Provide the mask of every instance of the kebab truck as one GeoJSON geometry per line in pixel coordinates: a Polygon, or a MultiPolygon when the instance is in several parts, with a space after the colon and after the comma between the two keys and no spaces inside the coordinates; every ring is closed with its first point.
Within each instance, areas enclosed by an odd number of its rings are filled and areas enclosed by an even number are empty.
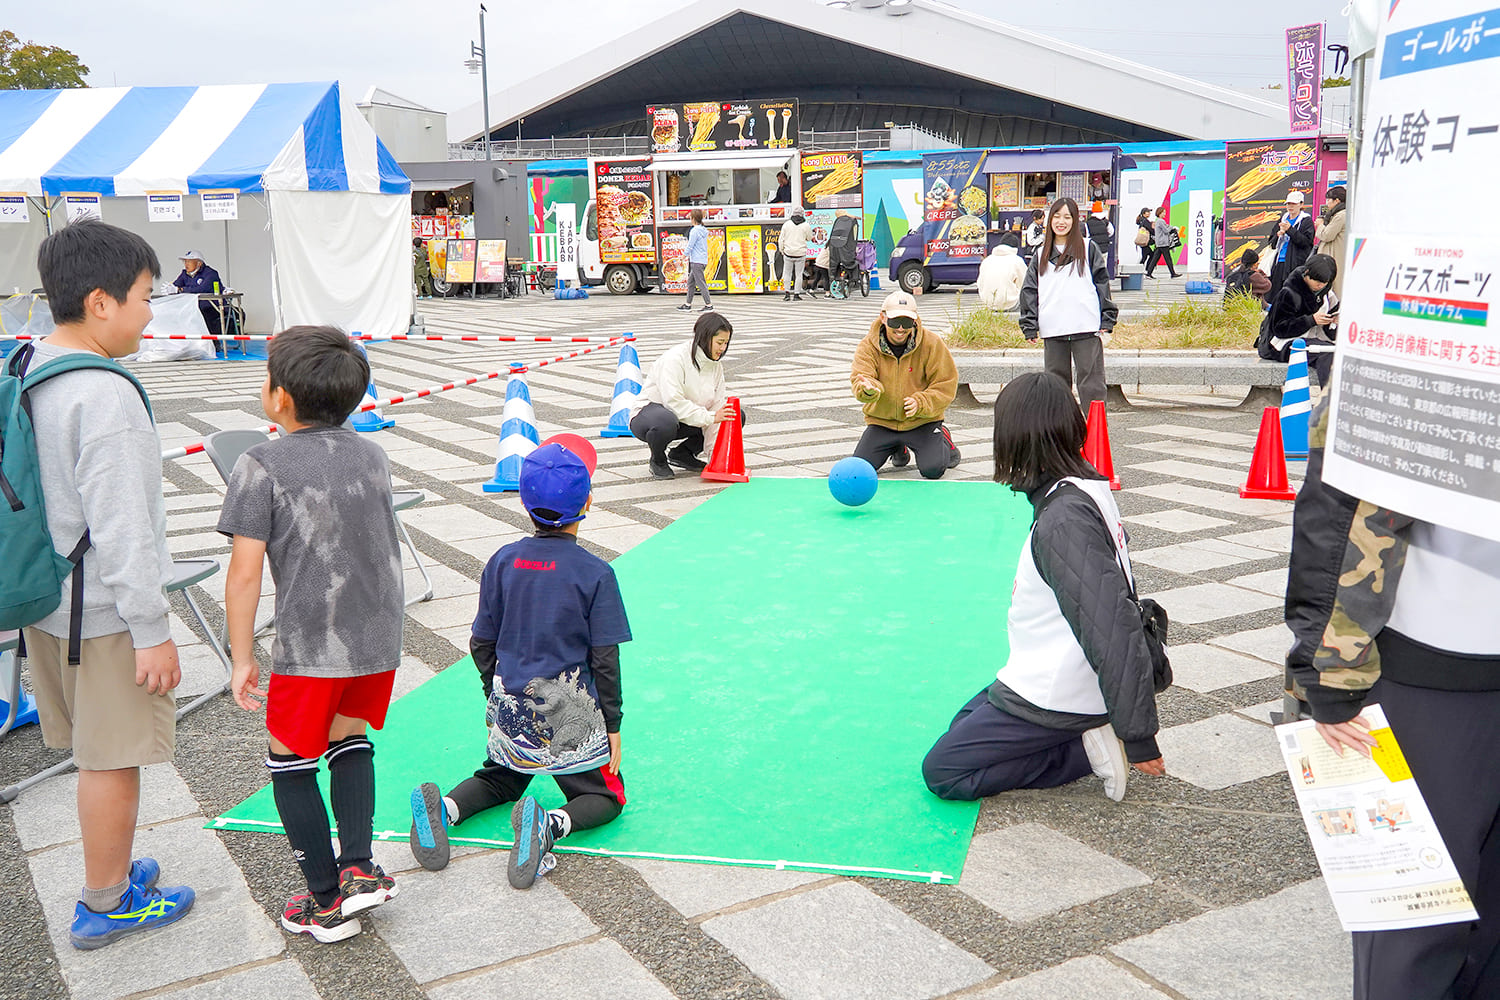
{"type": "Polygon", "coordinates": [[[862,214],[862,163],[859,151],[803,154],[797,150],[797,101],[708,102],[653,106],[646,109],[652,128],[652,157],[588,160],[590,192],[579,242],[580,275],[587,284],[602,284],[613,294],[626,294],[658,287],[669,293],[686,291],[688,272],[686,248],[692,210],[702,209],[708,234],[708,261],[704,273],[711,293],[780,292],[783,260],[779,251],[780,226],[800,207],[813,228],[808,254],[815,255],[825,244],[837,210],[862,214]],[[788,200],[778,201],[778,173],[785,171],[790,181],[788,200]]]}

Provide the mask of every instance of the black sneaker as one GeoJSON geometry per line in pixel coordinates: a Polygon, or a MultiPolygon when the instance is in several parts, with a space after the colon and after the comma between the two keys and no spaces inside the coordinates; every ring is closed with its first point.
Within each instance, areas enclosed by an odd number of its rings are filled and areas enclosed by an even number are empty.
{"type": "Polygon", "coordinates": [[[674,478],[675,474],[669,464],[652,461],[649,464],[649,470],[654,479],[670,479],[674,478]]]}
{"type": "Polygon", "coordinates": [[[391,877],[387,875],[379,865],[370,864],[368,871],[357,865],[352,865],[342,870],[339,876],[339,887],[342,914],[346,917],[351,917],[380,905],[399,895],[399,887],[391,877]]]}
{"type": "Polygon", "coordinates": [[[947,468],[951,470],[959,465],[961,460],[961,455],[958,447],[952,447],[950,457],[947,468]]]}
{"type": "Polygon", "coordinates": [[[796,301],[802,301],[802,294],[797,294],[792,297],[796,301]]]}
{"type": "Polygon", "coordinates": [[[713,311],[711,305],[704,305],[700,311],[701,312],[708,312],[713,311]]]}
{"type": "Polygon", "coordinates": [[[890,459],[890,463],[893,468],[901,468],[907,466],[910,461],[910,453],[906,447],[902,445],[893,453],[890,459]]]}
{"type": "Polygon", "coordinates": [[[412,826],[410,836],[410,846],[414,857],[423,868],[432,871],[442,870],[450,861],[450,846],[447,830],[448,820],[439,787],[428,781],[413,789],[411,796],[412,826]]]}
{"type": "Polygon", "coordinates": [[[692,311],[692,306],[688,304],[684,303],[675,308],[679,311],[692,311]]]}
{"type": "Polygon", "coordinates": [[[549,815],[534,797],[527,795],[515,803],[511,816],[514,839],[508,863],[508,880],[515,889],[529,889],[534,882],[544,857],[551,849],[554,843],[549,815]]]}
{"type": "Polygon", "coordinates": [[[706,463],[696,456],[681,449],[672,449],[667,454],[667,460],[670,465],[692,472],[700,472],[706,468],[706,463]]]}
{"type": "Polygon", "coordinates": [[[783,302],[791,301],[792,297],[793,296],[789,293],[783,295],[783,302]]]}
{"type": "Polygon", "coordinates": [[[325,908],[319,907],[312,894],[302,894],[293,897],[286,903],[281,919],[282,928],[292,933],[303,933],[311,935],[315,941],[324,944],[342,941],[357,935],[363,930],[358,917],[344,917],[339,899],[325,908]]]}

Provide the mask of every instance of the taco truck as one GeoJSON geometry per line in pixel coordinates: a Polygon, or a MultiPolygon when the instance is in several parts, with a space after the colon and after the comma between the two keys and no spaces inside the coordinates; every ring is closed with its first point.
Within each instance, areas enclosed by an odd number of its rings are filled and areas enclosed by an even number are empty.
{"type": "Polygon", "coordinates": [[[706,278],[710,291],[735,294],[781,291],[782,258],[779,251],[780,227],[800,206],[814,230],[808,253],[816,254],[824,245],[836,211],[843,209],[859,218],[862,212],[862,165],[860,152],[802,154],[797,148],[797,103],[794,99],[692,103],[648,107],[653,153],[650,157],[588,160],[590,193],[579,243],[580,275],[586,284],[602,284],[614,295],[660,288],[667,292],[684,292],[688,276],[686,245],[692,210],[702,209],[709,236],[706,278]],[[778,171],[790,178],[790,201],[776,202],[778,171]]]}

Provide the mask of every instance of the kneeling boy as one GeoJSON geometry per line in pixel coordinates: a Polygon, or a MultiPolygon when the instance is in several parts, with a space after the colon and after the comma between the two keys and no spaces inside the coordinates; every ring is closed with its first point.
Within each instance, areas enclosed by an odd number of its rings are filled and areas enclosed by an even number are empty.
{"type": "Polygon", "coordinates": [[[548,852],[556,841],[572,832],[602,825],[618,817],[626,801],[619,768],[621,697],[618,645],[631,639],[620,591],[610,565],[577,545],[578,524],[590,506],[592,466],[560,444],[545,443],[524,459],[518,490],[537,534],[499,549],[485,567],[470,646],[487,698],[488,754],[481,767],[444,797],[435,783],[424,783],[412,791],[413,822],[410,842],[415,859],[429,871],[444,868],[449,860],[448,825],[461,823],[483,811],[512,802],[514,840],[507,874],[512,887],[527,889],[556,862],[548,852]],[[563,807],[547,812],[525,791],[535,774],[551,774],[568,801],[563,807]]]}

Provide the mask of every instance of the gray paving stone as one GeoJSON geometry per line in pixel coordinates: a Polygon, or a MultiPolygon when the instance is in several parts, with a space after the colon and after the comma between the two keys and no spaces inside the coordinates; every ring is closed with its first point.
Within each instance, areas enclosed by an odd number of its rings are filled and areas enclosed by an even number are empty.
{"type": "MultiPolygon", "coordinates": [[[[1165,475],[1190,481],[1200,481],[1238,488],[1245,482],[1245,472],[1232,469],[1172,459],[1166,459],[1132,465],[1128,468],[1165,475]]],[[[1244,458],[1248,465],[1249,456],[1244,458]]]]}
{"type": "MultiPolygon", "coordinates": [[[[77,815],[76,799],[78,780],[76,771],[50,778],[20,795],[12,805],[13,815],[22,849],[29,851],[78,840],[81,835],[77,815]]],[[[170,763],[163,763],[143,768],[138,826],[200,813],[198,803],[170,763]]]]}
{"type": "Polygon", "coordinates": [[[1275,724],[1276,720],[1272,718],[1273,713],[1280,713],[1283,709],[1283,700],[1279,698],[1274,700],[1242,708],[1236,710],[1239,714],[1247,716],[1269,724],[1275,724]]]}
{"type": "Polygon", "coordinates": [[[760,907],[710,919],[702,924],[703,930],[726,946],[737,958],[789,1000],[901,1000],[935,997],[982,981],[995,971],[987,964],[948,941],[861,886],[845,883],[806,892],[760,907]]]}
{"type": "Polygon", "coordinates": [[[1168,610],[1172,620],[1186,624],[1198,624],[1216,619],[1264,610],[1280,605],[1282,600],[1265,594],[1217,583],[1205,583],[1173,589],[1150,595],[1168,610]]]}
{"type": "Polygon", "coordinates": [[[412,872],[401,877],[401,897],[375,914],[381,936],[418,982],[426,982],[552,948],[593,935],[599,929],[557,889],[542,879],[525,892],[510,889],[506,877],[507,852],[493,851],[455,860],[443,872],[412,872]]]}
{"type": "Polygon", "coordinates": [[[495,1000],[502,997],[565,997],[569,1000],[672,1000],[674,995],[614,941],[607,939],[569,947],[548,955],[508,965],[494,971],[455,981],[428,991],[431,1000],[495,1000]]]}
{"type": "MultiPolygon", "coordinates": [[[[1278,669],[1284,666],[1286,654],[1292,644],[1292,633],[1283,623],[1257,629],[1224,635],[1211,640],[1214,645],[1244,653],[1277,665],[1278,669]]],[[[1278,604],[1283,599],[1279,595],[1278,604]]]]}
{"type": "Polygon", "coordinates": [[[1206,789],[1215,790],[1283,771],[1284,765],[1271,729],[1231,714],[1221,714],[1201,721],[1162,730],[1157,738],[1169,775],[1206,789]]]}
{"type": "Polygon", "coordinates": [[[820,874],[794,871],[621,858],[622,863],[636,870],[653,890],[686,917],[694,917],[822,880],[827,877],[820,874]]]}
{"type": "Polygon", "coordinates": [[[1267,557],[1265,551],[1246,546],[1238,546],[1222,543],[1214,544],[1212,538],[1185,542],[1130,552],[1132,562],[1161,568],[1183,574],[1191,574],[1267,557]]]}
{"type": "Polygon", "coordinates": [[[1169,652],[1173,673],[1173,684],[1202,693],[1275,675],[1280,672],[1264,662],[1202,643],[1191,643],[1170,647],[1169,652]]]}
{"type": "Polygon", "coordinates": [[[1253,590],[1278,598],[1284,597],[1287,586],[1288,571],[1285,567],[1237,577],[1227,581],[1231,585],[1253,590]]]}
{"type": "Polygon", "coordinates": [[[1123,519],[1129,524],[1137,524],[1174,533],[1192,532],[1214,527],[1219,527],[1234,523],[1225,519],[1207,516],[1183,509],[1174,509],[1154,513],[1128,516],[1123,519]]]}
{"type": "Polygon", "coordinates": [[[1111,950],[1191,1000],[1283,1000],[1288,997],[1333,998],[1349,996],[1352,977],[1352,962],[1348,935],[1341,930],[1322,880],[1311,880],[1250,903],[1211,912],[1119,944],[1111,950]]]}
{"type": "Polygon", "coordinates": [[[29,859],[32,878],[46,915],[49,935],[68,986],[75,997],[107,1000],[160,987],[278,955],[285,947],[282,934],[251,897],[243,877],[216,835],[201,828],[201,817],[138,831],[134,854],[154,856],[161,862],[163,885],[190,884],[198,893],[193,910],[175,925],[118,942],[102,950],[86,952],[73,949],[67,937],[82,878],[82,846],[71,844],[47,850],[29,859]]]}
{"type": "Polygon", "coordinates": [[[1151,883],[1150,877],[1065,835],[1034,823],[1023,823],[974,837],[958,888],[1006,918],[1019,922],[1062,911],[1125,889],[1151,883]]]}
{"type": "Polygon", "coordinates": [[[1260,547],[1278,553],[1286,553],[1290,551],[1292,533],[1289,522],[1285,527],[1268,528],[1236,533],[1223,536],[1224,541],[1260,547]]]}
{"type": "Polygon", "coordinates": [[[319,994],[296,960],[288,958],[268,965],[256,967],[182,989],[155,995],[164,1000],[242,1000],[253,997],[274,997],[278,1000],[320,1000],[319,994]]]}
{"type": "Polygon", "coordinates": [[[1088,956],[1071,960],[1060,965],[1010,981],[988,990],[965,995],[965,1000],[1059,1000],[1066,997],[1097,998],[1101,1000],[1166,1000],[1166,995],[1154,989],[1127,971],[1099,956],[1088,956]]]}
{"type": "Polygon", "coordinates": [[[1210,488],[1183,482],[1171,482],[1143,487],[1127,487],[1125,492],[1149,496],[1169,502],[1193,506],[1217,512],[1255,516],[1276,514],[1290,510],[1290,501],[1242,499],[1236,491],[1210,488]]]}

